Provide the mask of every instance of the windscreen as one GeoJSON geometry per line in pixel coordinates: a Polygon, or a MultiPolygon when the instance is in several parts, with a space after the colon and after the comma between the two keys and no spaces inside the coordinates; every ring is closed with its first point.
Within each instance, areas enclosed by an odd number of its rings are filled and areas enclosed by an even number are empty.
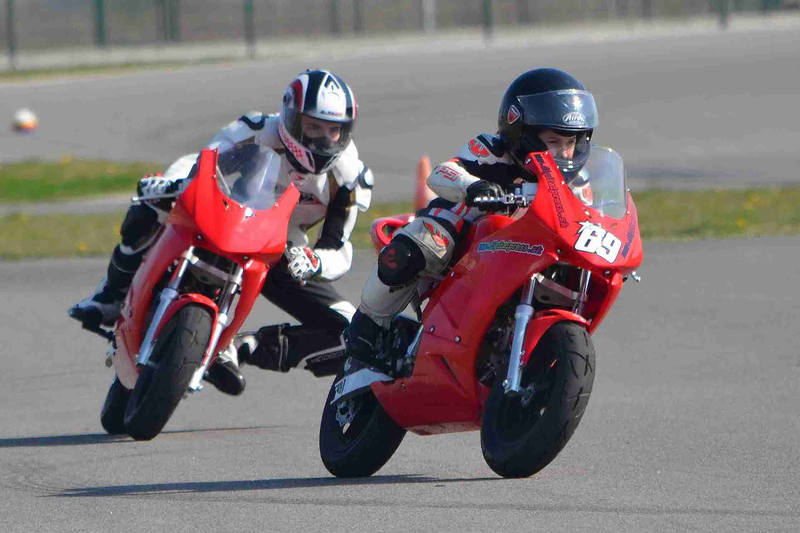
{"type": "Polygon", "coordinates": [[[593,144],[586,164],[576,177],[569,184],[570,188],[575,195],[588,206],[599,211],[602,215],[617,218],[623,218],[627,210],[627,193],[623,160],[617,152],[609,148],[593,144]]]}
{"type": "Polygon", "coordinates": [[[217,179],[221,190],[231,198],[242,205],[255,209],[263,210],[271,208],[277,199],[276,189],[280,168],[280,158],[272,149],[254,144],[240,146],[221,143],[217,146],[219,150],[217,179]]]}

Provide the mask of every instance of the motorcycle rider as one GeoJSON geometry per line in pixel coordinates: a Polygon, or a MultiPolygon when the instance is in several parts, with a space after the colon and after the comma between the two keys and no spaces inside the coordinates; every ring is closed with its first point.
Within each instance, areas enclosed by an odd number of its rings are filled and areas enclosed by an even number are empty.
{"type": "MultiPolygon", "coordinates": [[[[227,162],[242,159],[225,155],[262,146],[272,148],[280,157],[282,162],[278,186],[296,185],[302,195],[289,222],[287,249],[282,260],[270,270],[262,292],[263,296],[298,320],[299,326],[284,324],[263,327],[257,333],[240,336],[237,349],[232,345],[223,350],[205,378],[223,392],[236,395],[244,391],[245,380],[238,368],[238,362],[246,362],[265,369],[286,372],[308,356],[342,349],[341,333],[355,312],[355,307],[341,296],[329,283],[345,274],[351,268],[352,244],[348,241],[359,211],[366,211],[370,204],[373,181],[372,171],[360,160],[351,136],[357,113],[357,105],[352,90],[341,77],[328,70],[307,70],[296,77],[285,90],[280,113],[265,115],[258,112],[249,113],[225,126],[213,136],[208,146],[219,150],[219,165],[224,170],[227,162]],[[317,242],[311,247],[307,231],[322,221],[317,242]]],[[[115,322],[134,274],[159,233],[165,212],[156,206],[165,196],[173,198],[179,195],[189,183],[188,176],[197,154],[190,154],[173,163],[162,175],[143,177],[136,186],[139,198],[148,201],[130,207],[120,230],[121,242],[113,251],[106,276],[92,294],[71,308],[70,315],[84,323],[110,325],[115,322]]]]}
{"type": "MultiPolygon", "coordinates": [[[[497,134],[480,134],[473,138],[451,159],[436,166],[426,181],[438,196],[408,224],[396,231],[390,243],[380,253],[376,264],[363,289],[360,305],[344,335],[348,357],[391,376],[396,371],[395,362],[382,358],[379,344],[393,317],[406,307],[415,293],[418,281],[423,277],[441,275],[448,267],[469,223],[486,213],[475,206],[475,199],[497,199],[516,183],[536,180],[523,166],[524,158],[532,151],[550,151],[563,175],[578,195],[586,201],[591,195],[586,178],[579,173],[589,155],[591,135],[597,124],[597,110],[593,97],[578,80],[566,72],[551,68],[540,68],[523,73],[513,81],[505,92],[500,105],[497,134]]],[[[350,365],[351,372],[360,365],[350,365]]]]}

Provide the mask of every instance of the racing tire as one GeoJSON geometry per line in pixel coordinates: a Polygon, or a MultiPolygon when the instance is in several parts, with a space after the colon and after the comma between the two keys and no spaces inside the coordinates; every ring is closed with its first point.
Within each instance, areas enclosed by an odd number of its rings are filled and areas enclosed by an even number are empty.
{"type": "MultiPolygon", "coordinates": [[[[321,421],[319,442],[321,458],[327,470],[335,476],[345,478],[370,476],[382,467],[392,456],[405,436],[406,430],[396,424],[386,413],[371,391],[367,391],[333,405],[330,404],[335,395],[335,388],[333,383],[324,407],[321,421]]],[[[343,376],[340,371],[334,380],[334,384],[343,376]]]]}
{"type": "Polygon", "coordinates": [[[566,444],[577,427],[588,404],[595,374],[595,351],[590,336],[584,327],[574,322],[565,321],[554,324],[540,339],[521,375],[520,395],[505,394],[502,377],[495,380],[486,403],[481,428],[481,443],[484,459],[494,472],[505,478],[528,477],[542,469],[553,460],[566,444]]]}
{"type": "Polygon", "coordinates": [[[125,431],[136,440],[149,440],[155,437],[164,427],[187,390],[190,379],[201,363],[210,339],[212,327],[212,318],[208,309],[202,306],[189,304],[177,311],[162,329],[157,339],[150,358],[151,365],[143,368],[128,401],[125,413],[125,431]]]}
{"type": "Polygon", "coordinates": [[[124,422],[126,407],[131,391],[127,389],[120,383],[119,379],[115,376],[109,389],[100,413],[100,418],[101,424],[105,431],[110,435],[116,435],[125,434],[126,430],[124,422]]]}

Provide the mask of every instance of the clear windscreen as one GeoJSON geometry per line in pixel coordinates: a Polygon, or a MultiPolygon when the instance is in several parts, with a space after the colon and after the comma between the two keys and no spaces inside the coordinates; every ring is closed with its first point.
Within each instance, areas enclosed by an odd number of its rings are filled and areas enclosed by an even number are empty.
{"type": "Polygon", "coordinates": [[[263,210],[271,208],[277,199],[276,187],[280,170],[280,158],[272,149],[254,144],[239,146],[226,143],[219,143],[217,147],[219,151],[218,162],[217,181],[222,191],[231,198],[240,204],[254,209],[263,210]]]}
{"type": "Polygon", "coordinates": [[[617,152],[609,148],[593,144],[588,160],[581,171],[569,184],[571,191],[586,205],[598,211],[603,215],[615,218],[623,218],[627,210],[627,193],[623,160],[617,152]]]}

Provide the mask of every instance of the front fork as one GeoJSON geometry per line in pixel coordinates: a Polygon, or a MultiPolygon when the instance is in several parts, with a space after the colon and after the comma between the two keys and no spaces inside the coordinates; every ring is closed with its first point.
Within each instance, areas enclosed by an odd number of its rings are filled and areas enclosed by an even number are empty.
{"type": "Polygon", "coordinates": [[[224,287],[220,299],[217,320],[210,341],[207,356],[203,362],[193,375],[188,387],[190,392],[200,391],[203,388],[202,383],[205,373],[213,358],[211,355],[215,352],[221,335],[230,322],[230,316],[229,312],[232,305],[233,301],[241,286],[243,270],[239,265],[235,274],[224,287]]]}
{"type": "MultiPolygon", "coordinates": [[[[151,320],[136,359],[137,366],[152,366],[150,359],[155,342],[155,334],[169,306],[179,295],[178,289],[189,265],[197,262],[193,252],[195,247],[191,246],[181,255],[181,262],[167,285],[161,292],[158,306],[151,320]]],[[[217,317],[207,351],[207,355],[213,353],[222,333],[229,323],[229,311],[234,299],[241,285],[243,268],[239,266],[236,273],[229,278],[224,288],[220,299],[217,317]]],[[[201,382],[212,357],[207,356],[202,364],[195,372],[189,384],[189,391],[196,391],[202,388],[201,382]]]]}
{"type": "MultiPolygon", "coordinates": [[[[533,302],[535,287],[540,274],[536,273],[524,285],[520,303],[516,306],[515,317],[515,322],[507,373],[503,386],[505,393],[516,395],[520,393],[520,385],[522,370],[522,348],[529,323],[534,313],[533,302]]],[[[579,292],[573,307],[573,312],[580,315],[587,297],[589,283],[591,278],[591,273],[584,269],[581,273],[579,292]]]]}
{"type": "Polygon", "coordinates": [[[136,362],[137,366],[150,366],[150,359],[154,345],[155,338],[155,334],[168,307],[179,296],[178,289],[189,264],[188,258],[193,254],[194,247],[190,246],[182,255],[179,267],[174,272],[167,286],[161,291],[158,306],[150,322],[139,352],[136,358],[136,362]]]}

